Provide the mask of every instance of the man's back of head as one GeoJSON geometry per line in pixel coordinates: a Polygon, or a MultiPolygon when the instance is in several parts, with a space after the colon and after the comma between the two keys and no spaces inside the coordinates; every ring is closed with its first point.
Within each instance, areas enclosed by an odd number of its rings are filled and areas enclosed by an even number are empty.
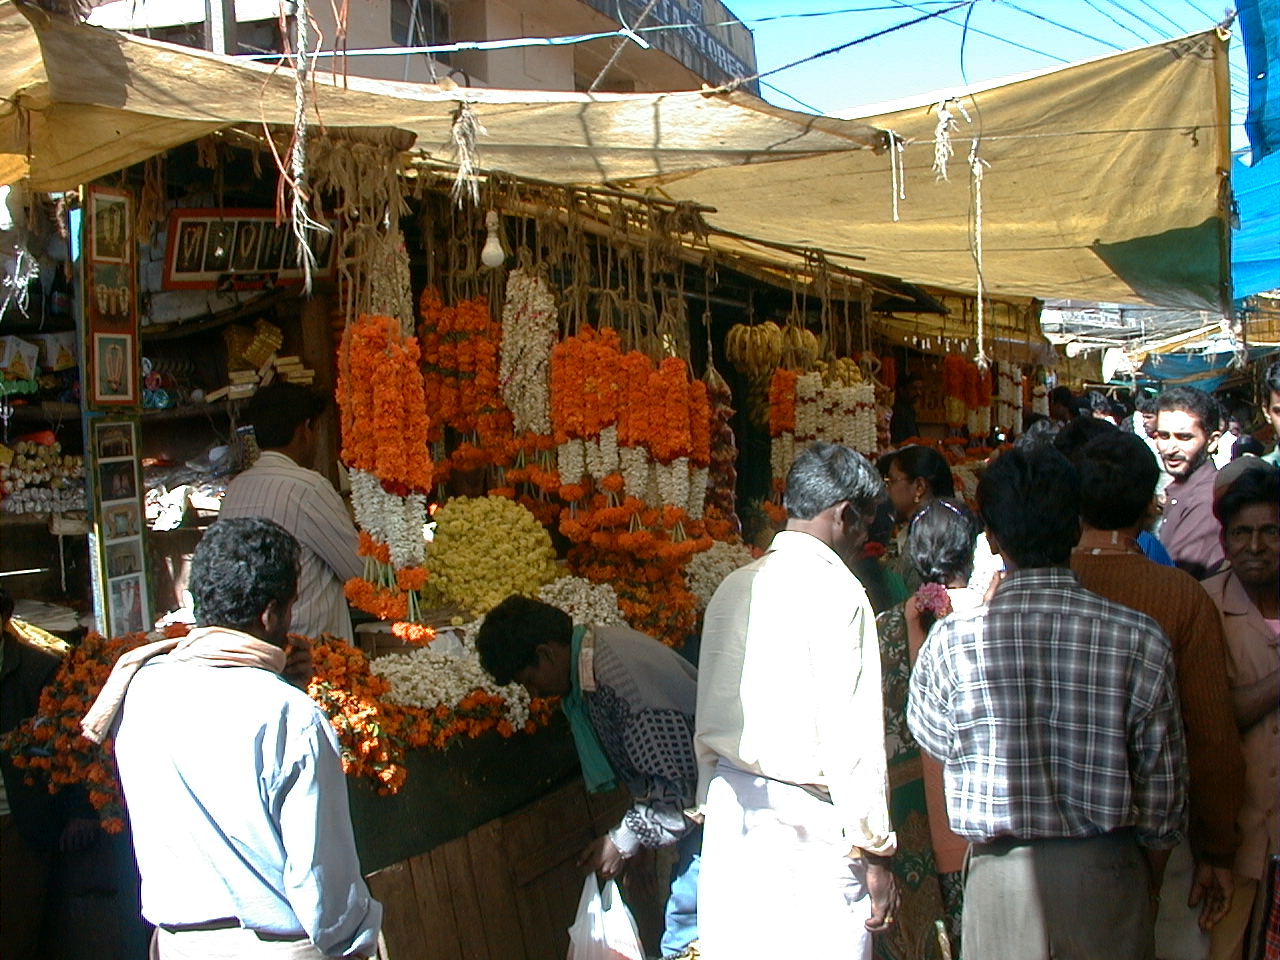
{"type": "Polygon", "coordinates": [[[273,642],[282,641],[289,627],[288,614],[297,591],[300,547],[296,539],[276,523],[257,517],[223,519],[211,526],[197,546],[191,563],[190,586],[198,625],[224,627],[241,631],[273,642]]]}
{"type": "Polygon", "coordinates": [[[1025,450],[1014,449],[1003,454],[987,469],[979,483],[977,495],[981,517],[1001,553],[1012,568],[1024,569],[1065,565],[1080,536],[1078,475],[1070,462],[1057,450],[1044,445],[1025,450]]]}
{"type": "Polygon", "coordinates": [[[256,441],[261,449],[283,449],[291,444],[299,427],[313,421],[328,407],[327,396],[303,385],[281,382],[271,384],[257,391],[250,400],[247,412],[247,420],[254,428],[256,441]]]}
{"type": "Polygon", "coordinates": [[[808,521],[838,502],[847,501],[860,514],[870,514],[884,497],[884,485],[875,467],[862,455],[844,445],[819,442],[813,444],[797,456],[788,473],[784,504],[790,517],[808,521]]]}
{"type": "Polygon", "coordinates": [[[1080,448],[1072,456],[1080,481],[1080,508],[1082,519],[1091,527],[1101,530],[1127,530],[1139,526],[1152,501],[1159,474],[1159,467],[1148,445],[1135,435],[1110,428],[1080,448]]]}

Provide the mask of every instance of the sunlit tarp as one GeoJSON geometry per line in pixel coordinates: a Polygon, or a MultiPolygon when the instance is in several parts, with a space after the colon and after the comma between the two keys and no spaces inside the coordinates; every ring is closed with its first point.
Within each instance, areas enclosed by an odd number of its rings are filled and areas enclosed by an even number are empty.
{"type": "Polygon", "coordinates": [[[893,130],[910,141],[905,152],[905,200],[899,200],[900,222],[893,222],[891,167],[887,155],[847,153],[782,161],[755,170],[715,169],[661,178],[664,194],[718,207],[711,222],[737,232],[863,256],[859,269],[955,289],[976,289],[973,224],[976,198],[966,160],[973,136],[981,135],[979,155],[986,163],[981,189],[982,259],[986,289],[1004,294],[1221,310],[1229,299],[1225,204],[1226,173],[1229,165],[1226,41],[1211,31],[968,92],[959,98],[972,123],[953,106],[958,123],[946,182],[933,173],[936,104],[946,93],[857,115],[868,124],[893,130]]]}
{"type": "Polygon", "coordinates": [[[1280,153],[1246,167],[1238,158],[1234,163],[1232,181],[1241,228],[1233,233],[1232,264],[1234,296],[1240,299],[1265,291],[1280,289],[1280,153]]]}
{"type": "MultiPolygon", "coordinates": [[[[936,181],[932,170],[934,113],[923,103],[855,120],[816,117],[776,108],[746,93],[587,94],[461,89],[319,75],[314,122],[328,126],[395,127],[415,134],[414,151],[449,160],[453,116],[465,94],[486,131],[478,140],[479,167],[563,184],[618,184],[715,207],[708,221],[741,237],[713,234],[708,242],[718,250],[787,268],[805,265],[805,253],[780,250],[776,242],[823,251],[839,266],[956,291],[974,291],[977,283],[972,237],[973,197],[964,159],[972,132],[982,132],[982,266],[987,294],[1007,298],[1057,297],[1217,310],[1229,297],[1225,218],[1227,79],[1224,40],[1209,32],[964,94],[973,125],[961,124],[948,182],[936,181]],[[892,222],[890,164],[883,127],[907,139],[901,222],[892,222]]],[[[25,177],[38,191],[71,187],[227,125],[292,124],[295,92],[287,71],[50,18],[31,5],[0,2],[0,184],[25,177]]]]}

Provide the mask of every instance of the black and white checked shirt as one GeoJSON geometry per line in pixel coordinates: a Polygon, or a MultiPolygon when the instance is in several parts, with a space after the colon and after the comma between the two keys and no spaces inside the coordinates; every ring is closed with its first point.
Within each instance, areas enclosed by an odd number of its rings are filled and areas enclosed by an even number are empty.
{"type": "Polygon", "coordinates": [[[950,829],[976,843],[1007,835],[1022,839],[1096,836],[1121,827],[1134,827],[1140,844],[1160,850],[1178,844],[1186,823],[1186,759],[1170,644],[1155,620],[1083,589],[1069,569],[1040,568],[1013,572],[998,589],[989,606],[943,619],[930,631],[912,671],[907,724],[922,748],[942,762],[950,829]]]}

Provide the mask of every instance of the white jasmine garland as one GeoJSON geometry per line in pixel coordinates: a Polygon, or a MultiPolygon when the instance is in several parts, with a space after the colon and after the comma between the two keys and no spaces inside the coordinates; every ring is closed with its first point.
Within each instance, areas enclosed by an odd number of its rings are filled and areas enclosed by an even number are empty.
{"type": "Polygon", "coordinates": [[[422,566],[425,554],[424,528],[427,521],[426,498],[423,494],[413,493],[403,497],[386,491],[376,476],[364,471],[352,469],[350,473],[353,506],[357,524],[376,540],[388,546],[391,565],[397,568],[422,566]]]}
{"type": "Polygon", "coordinates": [[[504,699],[507,718],[515,730],[522,730],[529,717],[529,695],[519,683],[499,687],[483,669],[473,644],[464,643],[462,655],[444,652],[431,645],[418,647],[408,653],[384,655],[370,661],[370,671],[385,679],[391,685],[385,699],[401,705],[432,709],[442,704],[452,709],[466,696],[479,689],[504,699]]]}
{"type": "Polygon", "coordinates": [[[620,465],[624,486],[624,491],[627,496],[644,499],[647,491],[649,475],[649,458],[646,450],[641,447],[624,446],[619,449],[620,465]]]}
{"type": "Polygon", "coordinates": [[[499,376],[504,400],[512,413],[516,432],[550,433],[550,356],[558,334],[558,323],[554,299],[543,278],[518,267],[508,275],[503,315],[499,376]]]}
{"type": "Polygon", "coordinates": [[[618,607],[617,596],[612,586],[606,583],[597,584],[583,578],[574,576],[564,576],[542,587],[538,592],[537,598],[569,614],[576,625],[584,624],[595,625],[625,625],[625,620],[618,607]]]}
{"type": "Polygon", "coordinates": [[[690,470],[689,489],[689,497],[686,509],[691,518],[700,520],[703,516],[710,478],[710,467],[697,467],[690,470]]]}
{"type": "Polygon", "coordinates": [[[690,496],[690,465],[687,456],[674,459],[669,466],[670,484],[670,500],[663,502],[683,509],[687,506],[690,496]]]}
{"type": "Polygon", "coordinates": [[[558,446],[557,455],[561,484],[566,485],[578,484],[586,473],[586,448],[584,442],[579,439],[572,439],[558,446]]]}
{"type": "Polygon", "coordinates": [[[684,571],[687,588],[697,597],[700,609],[706,607],[715,591],[728,574],[752,561],[753,557],[749,549],[744,545],[714,541],[709,549],[695,554],[689,560],[684,571]]]}

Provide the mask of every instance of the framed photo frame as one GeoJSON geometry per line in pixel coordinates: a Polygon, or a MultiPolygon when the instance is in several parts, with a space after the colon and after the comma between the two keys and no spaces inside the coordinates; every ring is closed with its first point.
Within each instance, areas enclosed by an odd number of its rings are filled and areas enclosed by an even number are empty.
{"type": "MultiPolygon", "coordinates": [[[[301,282],[304,274],[297,260],[292,233],[288,224],[276,224],[274,211],[246,209],[178,209],[170,214],[163,286],[167,289],[249,289],[301,282]]],[[[319,264],[315,276],[332,276],[336,252],[336,223],[330,223],[332,233],[315,235],[312,246],[319,264]]]]}
{"type": "Polygon", "coordinates": [[[149,628],[147,621],[149,618],[146,579],[142,572],[107,579],[108,621],[111,636],[116,637],[143,631],[149,628]]]}
{"type": "Polygon", "coordinates": [[[136,337],[132,332],[114,333],[93,332],[92,337],[92,398],[95,405],[111,405],[136,406],[138,402],[138,362],[136,354],[136,337]]]}
{"type": "Polygon", "coordinates": [[[131,262],[132,232],[132,196],[126,191],[98,185],[88,187],[89,209],[89,260],[95,263],[127,264],[131,262]]]}
{"type": "Polygon", "coordinates": [[[113,331],[130,331],[136,327],[136,303],[134,285],[134,273],[132,264],[103,263],[92,263],[87,265],[88,280],[87,303],[91,326],[94,330],[113,331]]]}

